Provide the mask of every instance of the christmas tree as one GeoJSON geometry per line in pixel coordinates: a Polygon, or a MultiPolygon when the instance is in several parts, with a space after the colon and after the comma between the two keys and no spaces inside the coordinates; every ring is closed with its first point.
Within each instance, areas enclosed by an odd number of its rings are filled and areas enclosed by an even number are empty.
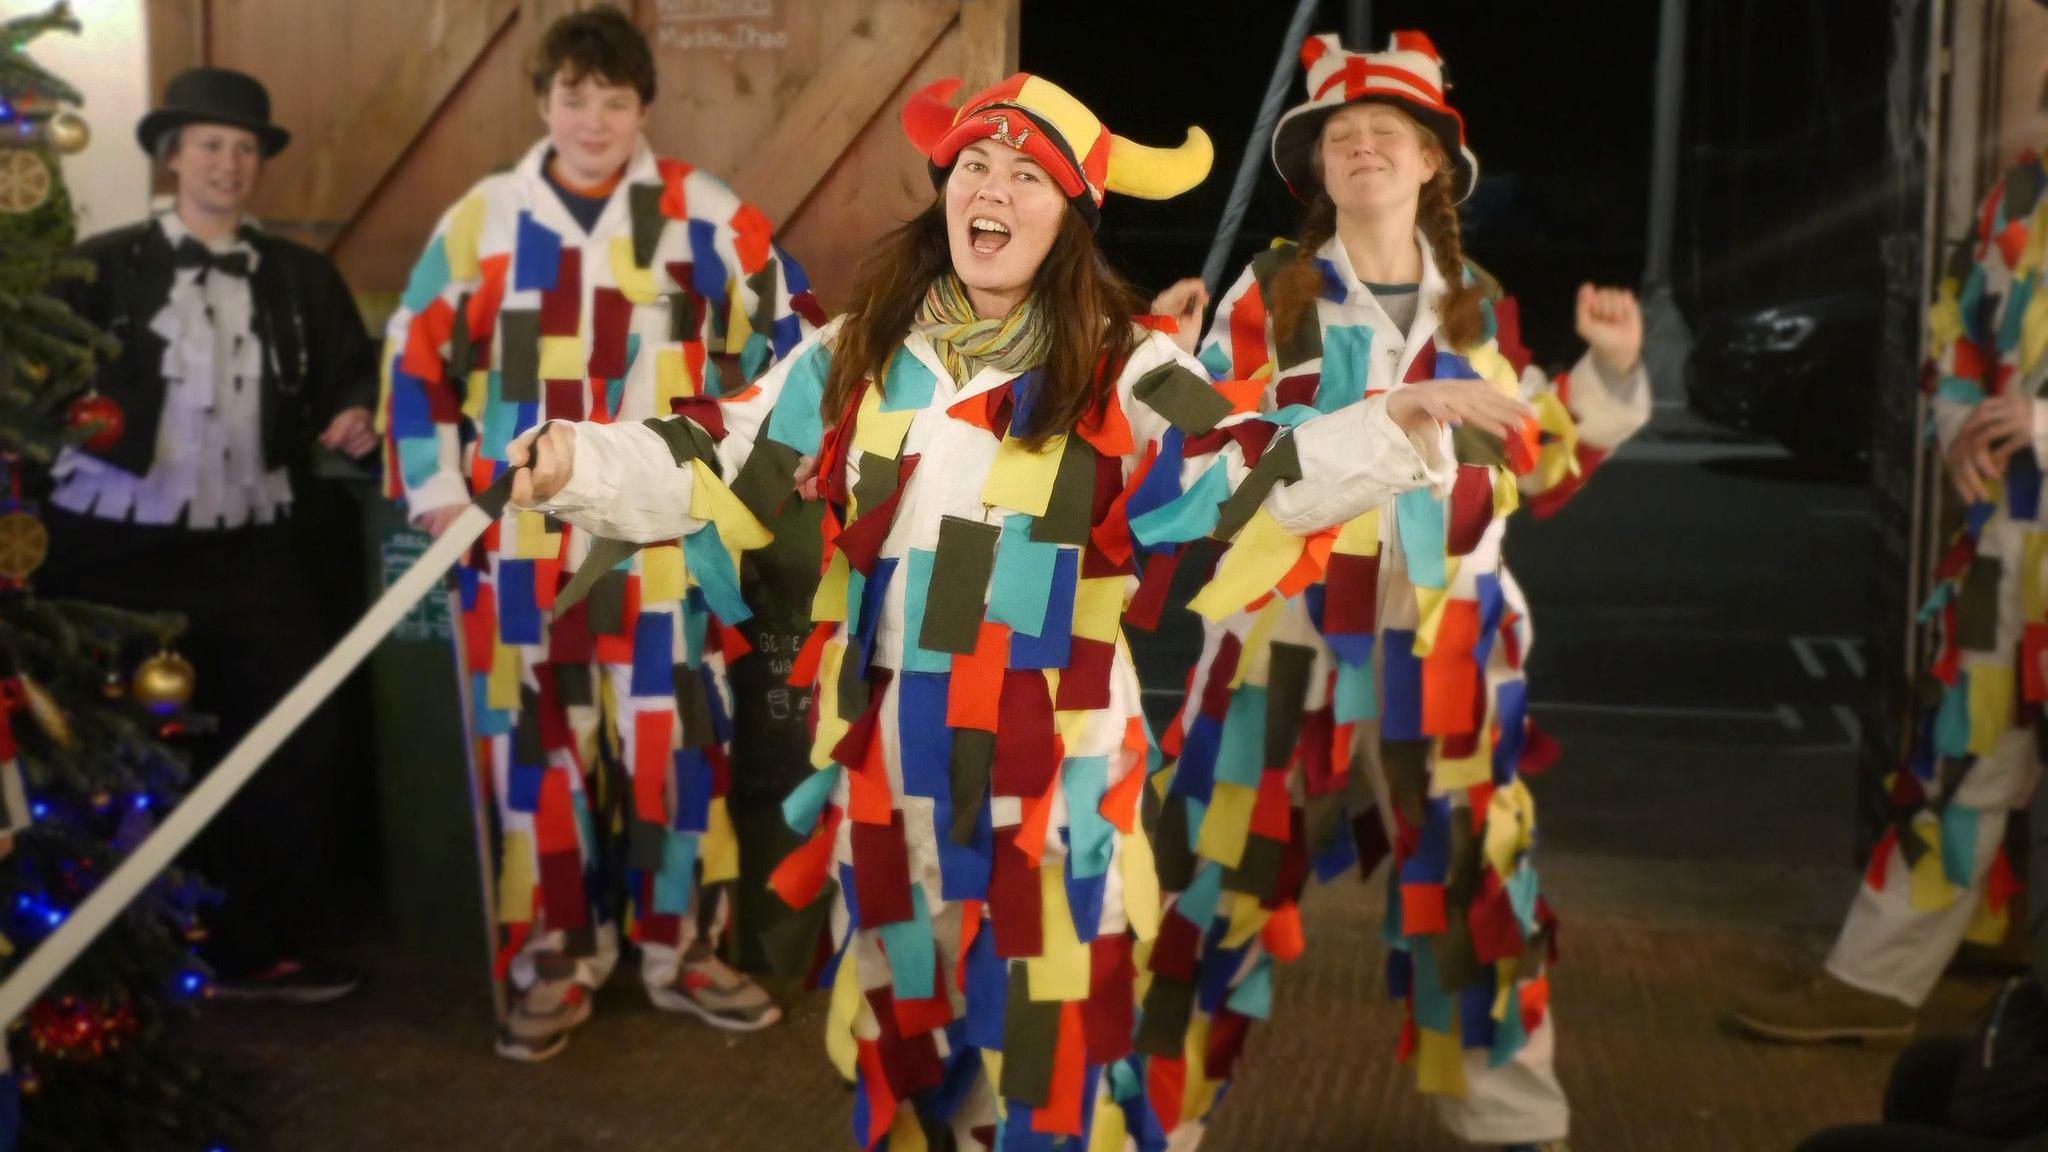
{"type": "MultiPolygon", "coordinates": [[[[184,713],[194,669],[168,649],[182,621],[36,597],[32,580],[48,542],[34,505],[24,498],[24,474],[51,462],[65,444],[121,434],[118,409],[91,392],[94,371],[119,347],[47,293],[54,282],[90,274],[90,266],[66,258],[76,226],[56,156],[83,147],[86,131],[78,93],[25,56],[25,47],[43,32],[79,30],[66,5],[0,24],[0,855],[0,979],[92,889],[184,791],[185,764],[172,742],[196,721],[184,713]],[[140,642],[161,650],[132,671],[124,661],[140,642]]],[[[205,894],[195,878],[172,872],[156,883],[6,1033],[11,1082],[0,1086],[0,1149],[210,1150],[230,1147],[239,1128],[234,1111],[180,1043],[180,1027],[207,989],[208,974],[191,949],[202,933],[197,913],[205,894]]]]}

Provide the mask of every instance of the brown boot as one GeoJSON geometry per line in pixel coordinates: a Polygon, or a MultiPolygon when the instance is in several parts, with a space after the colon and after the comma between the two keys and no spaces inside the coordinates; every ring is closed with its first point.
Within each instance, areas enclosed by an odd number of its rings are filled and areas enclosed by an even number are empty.
{"type": "Polygon", "coordinates": [[[1825,974],[1806,983],[1782,992],[1746,996],[1733,1013],[1734,1022],[1750,1036],[1787,1043],[1817,1043],[1841,1040],[1888,1043],[1902,1042],[1914,1032],[1915,1010],[1891,998],[1867,992],[1825,974]]]}

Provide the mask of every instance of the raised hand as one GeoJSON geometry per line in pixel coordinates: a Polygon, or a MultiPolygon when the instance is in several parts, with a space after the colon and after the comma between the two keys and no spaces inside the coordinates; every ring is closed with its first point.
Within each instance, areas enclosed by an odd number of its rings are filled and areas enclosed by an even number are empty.
{"type": "Polygon", "coordinates": [[[1506,440],[1524,420],[1535,417],[1532,407],[1502,392],[1496,385],[1477,379],[1433,379],[1399,386],[1388,393],[1387,409],[1389,417],[1411,434],[1425,430],[1432,422],[1456,426],[1464,425],[1506,440]]]}
{"type": "Polygon", "coordinates": [[[1195,352],[1200,333],[1201,319],[1210,299],[1207,287],[1199,278],[1189,277],[1178,281],[1154,297],[1151,306],[1152,314],[1172,317],[1179,328],[1172,338],[1181,348],[1191,354],[1195,352]]]}
{"type": "Polygon", "coordinates": [[[1635,368],[1639,360],[1643,338],[1643,321],[1636,298],[1631,291],[1621,288],[1600,288],[1588,282],[1581,284],[1576,297],[1575,329],[1594,354],[1602,373],[1611,379],[1625,376],[1635,368]]]}
{"type": "Polygon", "coordinates": [[[507,446],[507,462],[516,469],[529,464],[514,476],[511,496],[512,503],[521,507],[530,507],[553,498],[567,483],[573,466],[574,446],[573,423],[557,420],[548,423],[536,432],[528,432],[507,446]]]}

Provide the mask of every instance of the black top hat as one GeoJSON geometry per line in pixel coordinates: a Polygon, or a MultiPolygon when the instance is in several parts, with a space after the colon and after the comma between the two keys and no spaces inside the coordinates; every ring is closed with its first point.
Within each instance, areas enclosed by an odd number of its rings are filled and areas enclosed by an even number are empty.
{"type": "Polygon", "coordinates": [[[137,125],[137,138],[143,149],[154,156],[158,141],[165,132],[191,124],[222,124],[251,131],[258,137],[262,154],[266,159],[279,153],[289,142],[290,132],[271,123],[268,91],[253,77],[229,69],[202,67],[188,70],[174,77],[167,86],[162,106],[146,114],[137,125]]]}

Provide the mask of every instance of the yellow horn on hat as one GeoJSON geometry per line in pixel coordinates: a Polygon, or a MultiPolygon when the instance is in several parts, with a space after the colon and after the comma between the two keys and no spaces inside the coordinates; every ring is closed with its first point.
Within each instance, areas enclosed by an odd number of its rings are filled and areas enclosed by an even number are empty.
{"type": "Polygon", "coordinates": [[[1146,199],[1164,200],[1181,194],[1200,184],[1210,171],[1214,155],[1211,140],[1200,127],[1191,127],[1184,142],[1176,148],[1160,148],[1141,145],[1120,136],[1112,136],[1105,181],[1105,190],[1146,199]]]}

